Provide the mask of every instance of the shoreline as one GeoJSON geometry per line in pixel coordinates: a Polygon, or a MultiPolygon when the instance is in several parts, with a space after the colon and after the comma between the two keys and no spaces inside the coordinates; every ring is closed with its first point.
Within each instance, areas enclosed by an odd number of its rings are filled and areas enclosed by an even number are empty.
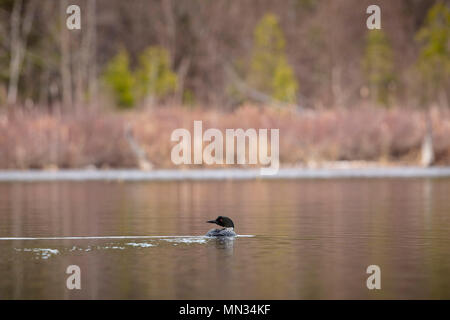
{"type": "Polygon", "coordinates": [[[196,181],[239,180],[271,180],[280,179],[284,180],[305,179],[331,179],[354,178],[450,178],[450,166],[425,168],[416,166],[401,166],[397,167],[335,168],[280,168],[277,174],[268,176],[260,174],[260,169],[193,169],[189,170],[165,169],[146,171],[134,169],[110,169],[106,170],[80,169],[54,170],[0,170],[0,182],[15,182],[68,181],[196,181]]]}

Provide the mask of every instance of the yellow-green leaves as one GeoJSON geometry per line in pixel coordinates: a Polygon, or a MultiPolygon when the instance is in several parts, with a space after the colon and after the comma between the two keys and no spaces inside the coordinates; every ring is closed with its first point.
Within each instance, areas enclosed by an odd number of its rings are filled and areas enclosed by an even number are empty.
{"type": "Polygon", "coordinates": [[[287,60],[285,49],[285,40],[282,29],[279,25],[277,17],[272,14],[266,14],[257,25],[254,32],[254,39],[252,55],[248,80],[252,87],[269,95],[276,100],[288,103],[294,103],[296,99],[296,95],[298,88],[298,84],[293,71],[287,60]]]}
{"type": "Polygon", "coordinates": [[[134,79],[133,75],[130,70],[129,65],[129,57],[127,53],[123,48],[108,64],[104,73],[104,80],[107,86],[109,86],[111,90],[115,100],[119,107],[124,108],[128,108],[133,106],[135,102],[133,91],[134,85],[134,79]]]}
{"type": "Polygon", "coordinates": [[[363,67],[373,100],[382,105],[387,105],[389,96],[389,87],[392,83],[394,79],[394,70],[393,55],[391,46],[385,34],[382,30],[370,30],[367,35],[365,52],[363,60],[363,67]]]}
{"type": "Polygon", "coordinates": [[[418,32],[415,39],[421,44],[421,48],[417,64],[418,69],[423,79],[423,86],[427,87],[428,98],[435,96],[444,91],[449,84],[450,74],[450,8],[441,2],[437,2],[428,12],[424,24],[418,32]]]}
{"type": "Polygon", "coordinates": [[[159,47],[149,47],[139,56],[139,65],[136,74],[138,97],[146,99],[144,98],[156,99],[161,98],[172,92],[176,89],[177,81],[177,77],[170,67],[169,54],[166,49],[159,47]]]}
{"type": "Polygon", "coordinates": [[[128,53],[123,49],[108,63],[104,75],[105,82],[112,92],[118,106],[124,108],[133,107],[136,101],[150,101],[152,102],[165,97],[176,89],[177,81],[177,77],[170,67],[169,53],[166,49],[156,46],[152,46],[143,51],[139,57],[137,68],[134,72],[130,70],[130,66],[128,53]]]}

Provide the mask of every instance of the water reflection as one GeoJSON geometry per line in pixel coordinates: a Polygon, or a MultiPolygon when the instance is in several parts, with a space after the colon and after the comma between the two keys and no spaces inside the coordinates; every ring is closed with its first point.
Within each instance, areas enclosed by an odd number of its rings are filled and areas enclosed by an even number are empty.
{"type": "Polygon", "coordinates": [[[70,183],[0,183],[0,238],[19,237],[15,240],[0,240],[0,297],[5,298],[82,298],[217,299],[224,298],[245,299],[355,298],[450,298],[450,222],[450,179],[357,179],[345,180],[252,181],[129,183],[74,182],[70,183]],[[232,217],[239,235],[257,235],[253,237],[221,238],[204,238],[209,226],[203,223],[212,216],[222,215],[232,217]],[[83,275],[81,292],[65,290],[66,266],[79,264],[83,275]],[[378,264],[382,271],[382,291],[367,291],[365,286],[367,265],[378,264]],[[134,238],[111,238],[111,236],[134,236],[134,238]],[[26,240],[22,237],[33,237],[41,239],[26,240]]]}
{"type": "Polygon", "coordinates": [[[219,237],[221,238],[215,238],[210,240],[213,242],[214,242],[216,248],[225,252],[227,256],[232,256],[233,254],[233,250],[235,238],[225,237],[219,237]]]}

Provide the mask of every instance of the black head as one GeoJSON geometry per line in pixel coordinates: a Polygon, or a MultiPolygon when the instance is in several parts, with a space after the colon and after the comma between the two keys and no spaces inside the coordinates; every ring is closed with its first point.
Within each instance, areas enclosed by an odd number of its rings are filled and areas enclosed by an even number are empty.
{"type": "Polygon", "coordinates": [[[230,218],[222,216],[220,216],[215,219],[217,220],[211,220],[206,222],[209,223],[213,223],[226,228],[234,228],[234,226],[233,222],[230,218]]]}

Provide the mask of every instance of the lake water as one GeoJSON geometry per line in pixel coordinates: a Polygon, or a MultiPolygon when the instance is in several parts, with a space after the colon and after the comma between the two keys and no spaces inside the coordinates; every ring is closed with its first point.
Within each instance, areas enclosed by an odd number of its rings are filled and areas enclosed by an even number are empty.
{"type": "Polygon", "coordinates": [[[450,179],[348,179],[244,181],[172,182],[0,182],[0,299],[259,299],[326,299],[345,298],[368,299],[450,298],[450,179]],[[238,234],[249,236],[223,241],[201,237],[213,226],[204,222],[219,215],[232,217],[238,234]],[[66,284],[68,265],[79,265],[81,272],[81,290],[67,290],[66,284]],[[381,269],[381,290],[367,290],[368,265],[378,265],[381,269]],[[75,236],[91,237],[80,239],[32,239],[12,240],[11,237],[32,238],[71,237],[75,236]],[[146,238],[97,238],[112,236],[150,236],[146,238]]]}

